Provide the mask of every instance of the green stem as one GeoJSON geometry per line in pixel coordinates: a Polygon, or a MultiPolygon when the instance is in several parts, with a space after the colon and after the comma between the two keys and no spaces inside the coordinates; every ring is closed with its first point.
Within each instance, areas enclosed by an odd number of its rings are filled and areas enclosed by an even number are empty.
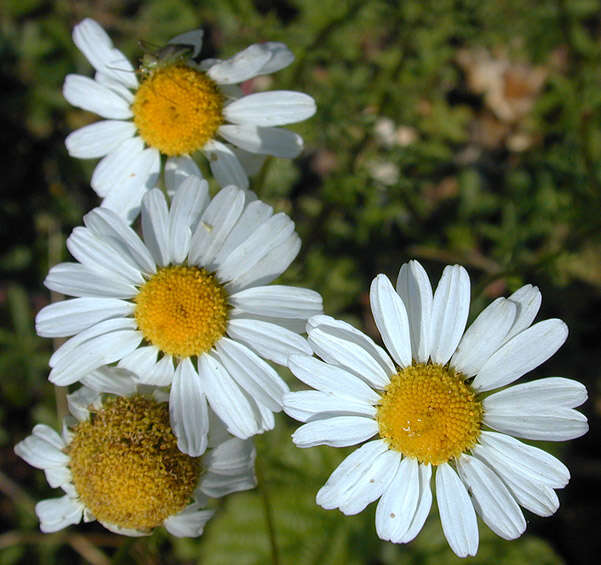
{"type": "Polygon", "coordinates": [[[258,457],[255,464],[258,486],[260,492],[265,514],[265,518],[271,550],[272,564],[277,565],[280,563],[273,519],[273,513],[265,480],[263,470],[261,459],[258,457]]]}

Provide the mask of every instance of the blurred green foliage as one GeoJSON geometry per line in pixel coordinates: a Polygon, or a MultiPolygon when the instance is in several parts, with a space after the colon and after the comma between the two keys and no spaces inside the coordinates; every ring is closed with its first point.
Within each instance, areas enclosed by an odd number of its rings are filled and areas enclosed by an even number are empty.
{"type": "Polygon", "coordinates": [[[96,162],[70,159],[63,142],[69,132],[97,118],[67,104],[60,91],[66,73],[92,74],[89,65],[71,42],[71,27],[85,17],[93,17],[107,29],[117,46],[134,59],[141,57],[140,38],[159,45],[174,35],[196,27],[205,28],[204,57],[228,57],[251,43],[268,40],[285,41],[297,56],[294,65],[251,87],[299,90],[311,94],[319,104],[317,116],[293,127],[305,138],[305,153],[295,161],[270,160],[252,186],[263,199],[291,215],[304,242],[300,256],[282,279],[286,282],[321,291],[327,313],[350,321],[375,336],[366,297],[370,281],[379,271],[394,277],[402,261],[418,257],[435,279],[447,262],[466,265],[473,283],[473,313],[492,299],[530,281],[542,288],[544,299],[542,316],[565,318],[572,332],[568,343],[538,374],[563,374],[587,383],[592,402],[584,408],[593,427],[588,437],[564,446],[549,446],[569,464],[573,475],[557,515],[547,520],[528,515],[529,533],[516,542],[502,541],[481,525],[480,554],[466,564],[594,563],[601,547],[597,529],[601,514],[590,493],[598,490],[601,472],[598,423],[600,359],[598,346],[601,308],[601,13],[598,1],[587,0],[481,2],[474,0],[342,1],[338,0],[82,1],[4,0],[0,9],[0,40],[2,205],[0,211],[0,313],[4,327],[0,332],[0,487],[7,496],[0,504],[0,563],[140,563],[265,564],[271,560],[263,506],[265,492],[270,502],[282,564],[443,564],[460,562],[446,545],[435,510],[417,540],[401,548],[376,539],[372,508],[353,518],[315,506],[314,495],[346,453],[331,448],[295,449],[288,437],[296,425],[282,416],[275,430],[257,439],[264,489],[235,495],[219,503],[218,513],[199,540],[177,540],[159,531],[146,540],[124,540],[92,524],[47,536],[40,534],[32,512],[34,500],[58,495],[46,486],[42,474],[17,459],[11,449],[38,421],[56,425],[53,390],[45,378],[52,342],[36,337],[32,317],[50,299],[42,284],[49,266],[67,257],[62,241],[97,202],[88,182],[96,162]]]}

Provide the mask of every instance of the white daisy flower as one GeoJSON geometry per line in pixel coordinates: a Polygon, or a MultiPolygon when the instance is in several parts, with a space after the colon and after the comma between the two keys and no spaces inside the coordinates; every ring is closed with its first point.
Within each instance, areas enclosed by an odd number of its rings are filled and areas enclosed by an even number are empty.
{"type": "Polygon", "coordinates": [[[50,381],[61,386],[70,385],[101,365],[115,363],[136,373],[139,383],[170,387],[171,420],[181,451],[197,457],[206,449],[207,401],[232,434],[243,439],[274,427],[273,411],[280,411],[287,385],[264,359],[283,365],[291,353],[312,354],[307,341],[300,335],[309,317],[322,311],[321,295],[311,290],[280,285],[267,285],[287,268],[301,248],[292,220],[284,213],[273,214],[273,209],[247,192],[233,186],[226,187],[210,200],[207,182],[191,175],[182,184],[169,207],[158,188],[146,193],[142,205],[143,242],[121,217],[105,207],[96,208],[84,217],[85,227],[75,227],[66,245],[78,263],[62,263],[51,269],[44,283],[49,289],[78,298],[50,304],[39,312],[36,322],[38,334],[45,337],[72,336],[50,357],[50,381]]]}
{"type": "Polygon", "coordinates": [[[177,449],[176,440],[169,423],[169,410],[161,391],[147,387],[138,387],[129,372],[123,369],[103,367],[85,376],[86,385],[67,397],[71,415],[65,418],[62,435],[47,425],[35,425],[32,435],[15,445],[15,452],[32,466],[44,470],[49,485],[64,490],[65,496],[40,501],[35,508],[43,532],[54,532],[81,521],[97,520],[114,533],[132,536],[148,535],[156,527],[162,525],[175,537],[194,537],[201,535],[205,525],[215,511],[206,508],[207,497],[217,497],[255,487],[254,466],[255,450],[251,441],[230,437],[214,415],[209,443],[210,450],[200,458],[190,457],[177,449]]]}
{"type": "Polygon", "coordinates": [[[376,529],[382,539],[406,544],[420,532],[432,504],[431,475],[435,472],[436,493],[443,530],[452,550],[460,557],[476,554],[479,540],[476,512],[497,535],[509,540],[520,536],[527,527],[520,505],[541,517],[553,514],[560,505],[554,490],[566,486],[570,473],[560,461],[540,449],[518,441],[514,436],[535,440],[559,441],[580,437],[589,429],[585,416],[572,409],[587,400],[586,388],[578,382],[563,378],[547,378],[506,387],[553,355],[566,339],[569,330],[560,319],[550,319],[531,325],[542,301],[538,288],[526,284],[508,298],[499,298],[489,305],[464,333],[470,302],[470,284],[466,270],[459,266],[447,266],[434,293],[423,267],[414,260],[401,267],[395,290],[387,277],[379,274],[371,284],[370,299],[374,318],[388,353],[367,336],[346,323],[321,315],[311,318],[307,325],[310,344],[323,361],[304,355],[292,355],[288,365],[296,376],[315,390],[288,393],[283,401],[286,413],[305,423],[292,436],[298,447],[325,445],[340,447],[358,444],[376,436],[349,455],[338,467],[317,494],[317,503],[327,509],[339,508],[345,514],[356,514],[377,498],[376,529]]]}
{"type": "Polygon", "coordinates": [[[86,19],[74,27],[73,41],[96,70],[94,79],[79,75],[67,75],[63,91],[65,98],[73,105],[101,116],[104,120],[77,130],[66,138],[69,154],[78,158],[103,158],[95,169],[91,182],[92,187],[103,200],[102,205],[132,221],[137,215],[144,192],[156,186],[161,169],[161,155],[166,156],[165,173],[172,175],[201,174],[190,155],[201,152],[207,157],[214,177],[221,186],[233,184],[247,189],[248,177],[241,161],[247,161],[247,153],[294,159],[302,150],[303,142],[299,135],[276,126],[302,121],[313,115],[316,109],[313,97],[295,91],[273,91],[244,95],[236,85],[254,77],[275,72],[291,64],[295,57],[284,44],[275,42],[254,44],[227,60],[211,59],[195,63],[202,46],[202,29],[175,36],[155,57],[146,55],[139,83],[134,67],[112,42],[100,25],[92,19],[86,19]]]}

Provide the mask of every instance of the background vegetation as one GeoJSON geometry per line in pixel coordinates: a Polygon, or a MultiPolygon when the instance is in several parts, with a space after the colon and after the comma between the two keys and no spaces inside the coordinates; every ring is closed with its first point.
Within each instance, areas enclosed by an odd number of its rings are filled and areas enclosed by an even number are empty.
{"type": "Polygon", "coordinates": [[[123,51],[136,60],[142,55],[138,39],[161,45],[174,34],[201,26],[206,30],[202,56],[228,56],[256,41],[284,40],[298,57],[292,67],[245,85],[249,89],[293,89],[310,93],[318,103],[318,115],[294,128],[305,137],[305,154],[294,162],[270,161],[252,185],[262,198],[293,217],[303,241],[302,253],[282,280],[322,292],[327,312],[376,334],[368,309],[368,284],[379,271],[395,277],[401,262],[417,257],[436,278],[446,262],[466,265],[473,283],[473,314],[494,298],[530,281],[544,293],[541,317],[562,317],[572,331],[564,348],[535,374],[572,376],[587,384],[590,400],[583,408],[591,422],[591,433],[567,444],[543,446],[569,464],[573,480],[560,494],[562,504],[555,517],[543,519],[527,514],[528,532],[516,542],[501,541],[481,523],[480,553],[465,564],[593,564],[601,551],[599,493],[601,474],[599,411],[601,280],[601,5],[591,0],[481,2],[477,0],[342,1],[338,0],[85,1],[3,0],[0,10],[0,171],[2,176],[0,274],[0,490],[0,565],[17,563],[264,564],[271,562],[262,488],[272,508],[282,565],[355,564],[459,564],[445,542],[435,510],[415,542],[400,547],[377,540],[372,509],[349,519],[314,505],[314,494],[346,452],[330,448],[295,449],[289,437],[296,424],[281,415],[274,430],[257,439],[262,489],[228,497],[200,540],[176,540],[160,530],[149,538],[131,540],[114,535],[93,523],[50,535],[40,534],[33,510],[34,501],[58,494],[46,485],[43,474],[18,459],[11,449],[38,421],[57,426],[53,389],[47,380],[47,363],[53,344],[34,335],[33,316],[50,299],[42,284],[49,265],[68,258],[63,239],[97,201],[88,184],[95,162],[68,158],[63,139],[71,131],[97,118],[66,104],[60,89],[67,72],[91,73],[91,68],[71,42],[71,27],[87,15],[99,21],[123,51]]]}

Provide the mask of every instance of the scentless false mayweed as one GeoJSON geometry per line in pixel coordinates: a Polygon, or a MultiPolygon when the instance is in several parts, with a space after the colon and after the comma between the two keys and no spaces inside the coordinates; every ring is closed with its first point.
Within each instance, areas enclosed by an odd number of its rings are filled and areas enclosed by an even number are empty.
{"type": "Polygon", "coordinates": [[[560,461],[544,451],[514,438],[559,441],[580,437],[588,430],[587,418],[573,409],[587,400],[586,388],[576,381],[563,378],[546,378],[512,385],[515,381],[548,359],[564,342],[569,331],[560,319],[548,319],[532,325],[542,299],[537,288],[527,284],[507,298],[499,298],[489,305],[464,332],[471,300],[468,272],[458,265],[446,267],[434,294],[424,268],[415,260],[401,266],[395,290],[387,277],[379,274],[371,284],[370,298],[372,311],[387,352],[351,325],[320,314],[308,320],[308,341],[322,361],[307,355],[292,355],[288,364],[294,375],[315,390],[286,393],[283,409],[291,416],[305,423],[292,435],[298,447],[325,445],[338,447],[355,445],[375,437],[350,454],[338,467],[317,494],[317,503],[327,509],[339,508],[344,514],[356,514],[377,498],[376,529],[380,538],[397,543],[409,542],[420,532],[432,505],[431,476],[435,474],[436,494],[443,530],[452,550],[460,557],[476,554],[479,538],[476,511],[493,532],[508,540],[520,536],[527,526],[520,506],[544,517],[553,514],[560,504],[554,490],[566,486],[570,473],[560,461]]]}
{"type": "Polygon", "coordinates": [[[322,311],[321,295],[308,289],[268,284],[286,270],[301,248],[292,220],[285,213],[276,213],[252,193],[233,186],[224,187],[211,200],[207,182],[192,175],[182,182],[169,207],[164,194],[156,188],[143,197],[141,217],[143,241],[127,224],[124,219],[105,207],[96,208],[84,217],[85,227],[76,227],[66,244],[77,263],[62,263],[53,267],[44,282],[48,288],[77,298],[52,304],[39,311],[35,327],[43,337],[74,336],[57,349],[50,359],[50,381],[60,386],[70,386],[101,365],[114,363],[135,373],[139,383],[170,387],[170,419],[181,450],[194,457],[203,454],[207,444],[207,402],[235,436],[245,438],[274,427],[273,411],[280,411],[287,385],[265,359],[284,365],[292,353],[311,354],[311,348],[301,334],[308,318],[322,311]]]}
{"type": "Polygon", "coordinates": [[[130,223],[137,216],[144,193],[156,186],[161,170],[161,156],[165,156],[164,175],[179,178],[191,173],[201,175],[191,156],[198,153],[205,154],[215,179],[222,186],[234,184],[242,188],[248,188],[248,175],[243,164],[252,163],[254,156],[271,155],[284,158],[294,158],[302,151],[302,138],[295,133],[277,126],[306,120],[316,112],[314,100],[308,95],[292,91],[272,91],[245,95],[237,85],[254,77],[275,72],[291,64],[295,57],[284,44],[275,42],[256,43],[227,60],[211,59],[196,62],[202,43],[202,30],[189,31],[171,39],[166,47],[153,56],[148,54],[143,58],[139,81],[135,69],[123,54],[113,46],[112,42],[100,25],[91,19],[86,19],[74,27],[73,40],[96,71],[94,79],[79,75],[67,75],[63,90],[65,98],[73,105],[101,116],[104,120],[84,127],[70,134],[65,141],[70,155],[80,158],[102,158],[92,175],[91,186],[103,200],[102,205],[125,217],[130,223]]]}
{"type": "Polygon", "coordinates": [[[32,466],[44,470],[50,486],[62,488],[65,496],[41,501],[35,506],[42,532],[53,532],[79,522],[97,520],[110,530],[120,534],[132,536],[148,535],[154,528],[162,525],[173,535],[180,537],[197,537],[215,511],[206,508],[208,497],[220,497],[233,492],[255,487],[254,466],[255,451],[251,440],[243,440],[230,436],[216,417],[212,415],[209,449],[202,457],[192,457],[179,451],[169,420],[169,411],[164,392],[152,387],[139,387],[127,370],[103,366],[85,376],[86,385],[67,397],[70,414],[65,420],[61,435],[47,425],[35,425],[32,435],[15,445],[15,452],[32,466]]]}

